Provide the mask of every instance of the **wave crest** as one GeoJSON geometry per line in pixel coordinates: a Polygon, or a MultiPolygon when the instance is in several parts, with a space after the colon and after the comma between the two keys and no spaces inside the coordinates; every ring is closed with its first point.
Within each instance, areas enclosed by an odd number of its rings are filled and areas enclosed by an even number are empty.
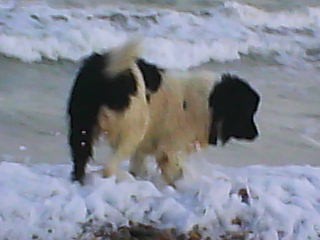
{"type": "Polygon", "coordinates": [[[320,25],[320,8],[309,8],[302,10],[290,12],[288,11],[270,12],[234,2],[227,2],[220,6],[203,10],[183,11],[157,9],[117,8],[100,7],[80,9],[74,8],[55,9],[45,5],[31,5],[9,9],[4,7],[0,8],[0,52],[6,56],[15,57],[27,62],[40,61],[44,58],[52,60],[64,59],[76,61],[89,54],[93,51],[100,52],[121,44],[133,35],[143,36],[145,49],[143,57],[164,67],[183,69],[199,65],[212,60],[222,62],[240,59],[242,55],[254,54],[270,56],[282,64],[292,64],[292,59],[300,64],[310,60],[309,53],[311,49],[319,49],[320,25]]]}

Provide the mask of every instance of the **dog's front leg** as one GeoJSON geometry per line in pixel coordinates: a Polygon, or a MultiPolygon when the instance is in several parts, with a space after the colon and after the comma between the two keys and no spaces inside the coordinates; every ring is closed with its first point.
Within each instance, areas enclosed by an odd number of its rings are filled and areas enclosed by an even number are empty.
{"type": "Polygon", "coordinates": [[[161,152],[163,153],[157,155],[156,158],[157,163],[161,171],[162,176],[165,182],[170,185],[174,186],[174,182],[178,179],[182,177],[183,173],[182,168],[182,156],[178,155],[180,154],[176,152],[165,153],[167,152],[161,152]]]}
{"type": "Polygon", "coordinates": [[[147,170],[145,162],[145,156],[143,153],[137,152],[136,152],[130,160],[130,165],[129,170],[132,175],[136,177],[139,176],[139,177],[143,177],[147,176],[147,170]]]}

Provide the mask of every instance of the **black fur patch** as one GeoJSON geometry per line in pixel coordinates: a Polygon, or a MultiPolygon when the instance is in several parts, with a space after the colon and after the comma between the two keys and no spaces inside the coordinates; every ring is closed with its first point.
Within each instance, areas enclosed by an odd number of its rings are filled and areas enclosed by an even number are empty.
{"type": "Polygon", "coordinates": [[[254,115],[257,110],[259,104],[260,98],[254,89],[251,88],[249,84],[242,79],[234,75],[227,74],[223,74],[220,82],[216,84],[211,92],[209,99],[209,104],[212,114],[212,120],[209,138],[209,144],[217,144],[217,136],[224,144],[232,137],[239,139],[243,139],[252,140],[259,135],[255,122],[254,124],[254,115]]]}
{"type": "Polygon", "coordinates": [[[146,99],[149,104],[150,102],[151,99],[149,98],[151,97],[149,92],[148,94],[147,92],[146,97],[146,99]]]}
{"type": "Polygon", "coordinates": [[[187,104],[186,100],[184,100],[182,105],[183,109],[183,110],[187,110],[187,104]]]}
{"type": "Polygon", "coordinates": [[[161,72],[165,70],[163,70],[152,64],[148,63],[142,59],[137,60],[137,64],[142,73],[145,83],[147,89],[151,92],[156,92],[159,88],[161,84],[162,81],[161,72]]]}
{"type": "Polygon", "coordinates": [[[71,93],[68,104],[68,113],[70,118],[69,133],[69,143],[74,163],[73,180],[83,181],[85,166],[92,154],[92,148],[94,139],[94,131],[97,124],[97,118],[98,112],[101,106],[106,106],[115,111],[123,111],[130,105],[130,96],[135,95],[137,91],[137,86],[133,75],[129,69],[114,76],[108,76],[105,70],[108,63],[108,55],[93,54],[85,60],[76,77],[71,93]]]}

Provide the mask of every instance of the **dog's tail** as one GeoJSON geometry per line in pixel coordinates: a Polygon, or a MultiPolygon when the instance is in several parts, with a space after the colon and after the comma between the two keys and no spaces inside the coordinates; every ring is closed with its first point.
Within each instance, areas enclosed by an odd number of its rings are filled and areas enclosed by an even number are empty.
{"type": "Polygon", "coordinates": [[[104,89],[102,84],[104,76],[102,73],[105,66],[104,56],[100,54],[93,54],[84,60],[83,64],[80,68],[74,82],[69,99],[68,106],[69,126],[69,144],[72,156],[73,166],[72,179],[83,183],[83,179],[85,174],[85,168],[87,163],[93,154],[93,145],[95,138],[95,134],[97,123],[97,117],[99,109],[101,105],[101,93],[104,89]]]}
{"type": "Polygon", "coordinates": [[[115,75],[131,68],[133,63],[135,63],[138,58],[140,54],[140,44],[138,40],[134,39],[117,48],[112,49],[107,55],[108,61],[106,68],[106,72],[110,75],[113,76],[115,75]]]}

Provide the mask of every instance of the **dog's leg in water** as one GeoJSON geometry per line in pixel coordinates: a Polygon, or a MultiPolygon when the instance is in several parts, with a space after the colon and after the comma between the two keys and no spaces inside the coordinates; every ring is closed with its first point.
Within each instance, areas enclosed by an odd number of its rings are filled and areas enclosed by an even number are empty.
{"type": "Polygon", "coordinates": [[[183,173],[181,164],[182,158],[183,157],[178,154],[180,153],[168,153],[162,152],[162,153],[156,156],[156,160],[159,167],[161,171],[162,176],[165,182],[170,185],[174,186],[174,182],[178,179],[181,178],[183,173]]]}
{"type": "Polygon", "coordinates": [[[145,162],[145,155],[141,153],[137,152],[136,152],[130,160],[130,165],[129,170],[132,175],[136,177],[139,176],[139,177],[143,177],[147,176],[147,170],[145,162]]]}

